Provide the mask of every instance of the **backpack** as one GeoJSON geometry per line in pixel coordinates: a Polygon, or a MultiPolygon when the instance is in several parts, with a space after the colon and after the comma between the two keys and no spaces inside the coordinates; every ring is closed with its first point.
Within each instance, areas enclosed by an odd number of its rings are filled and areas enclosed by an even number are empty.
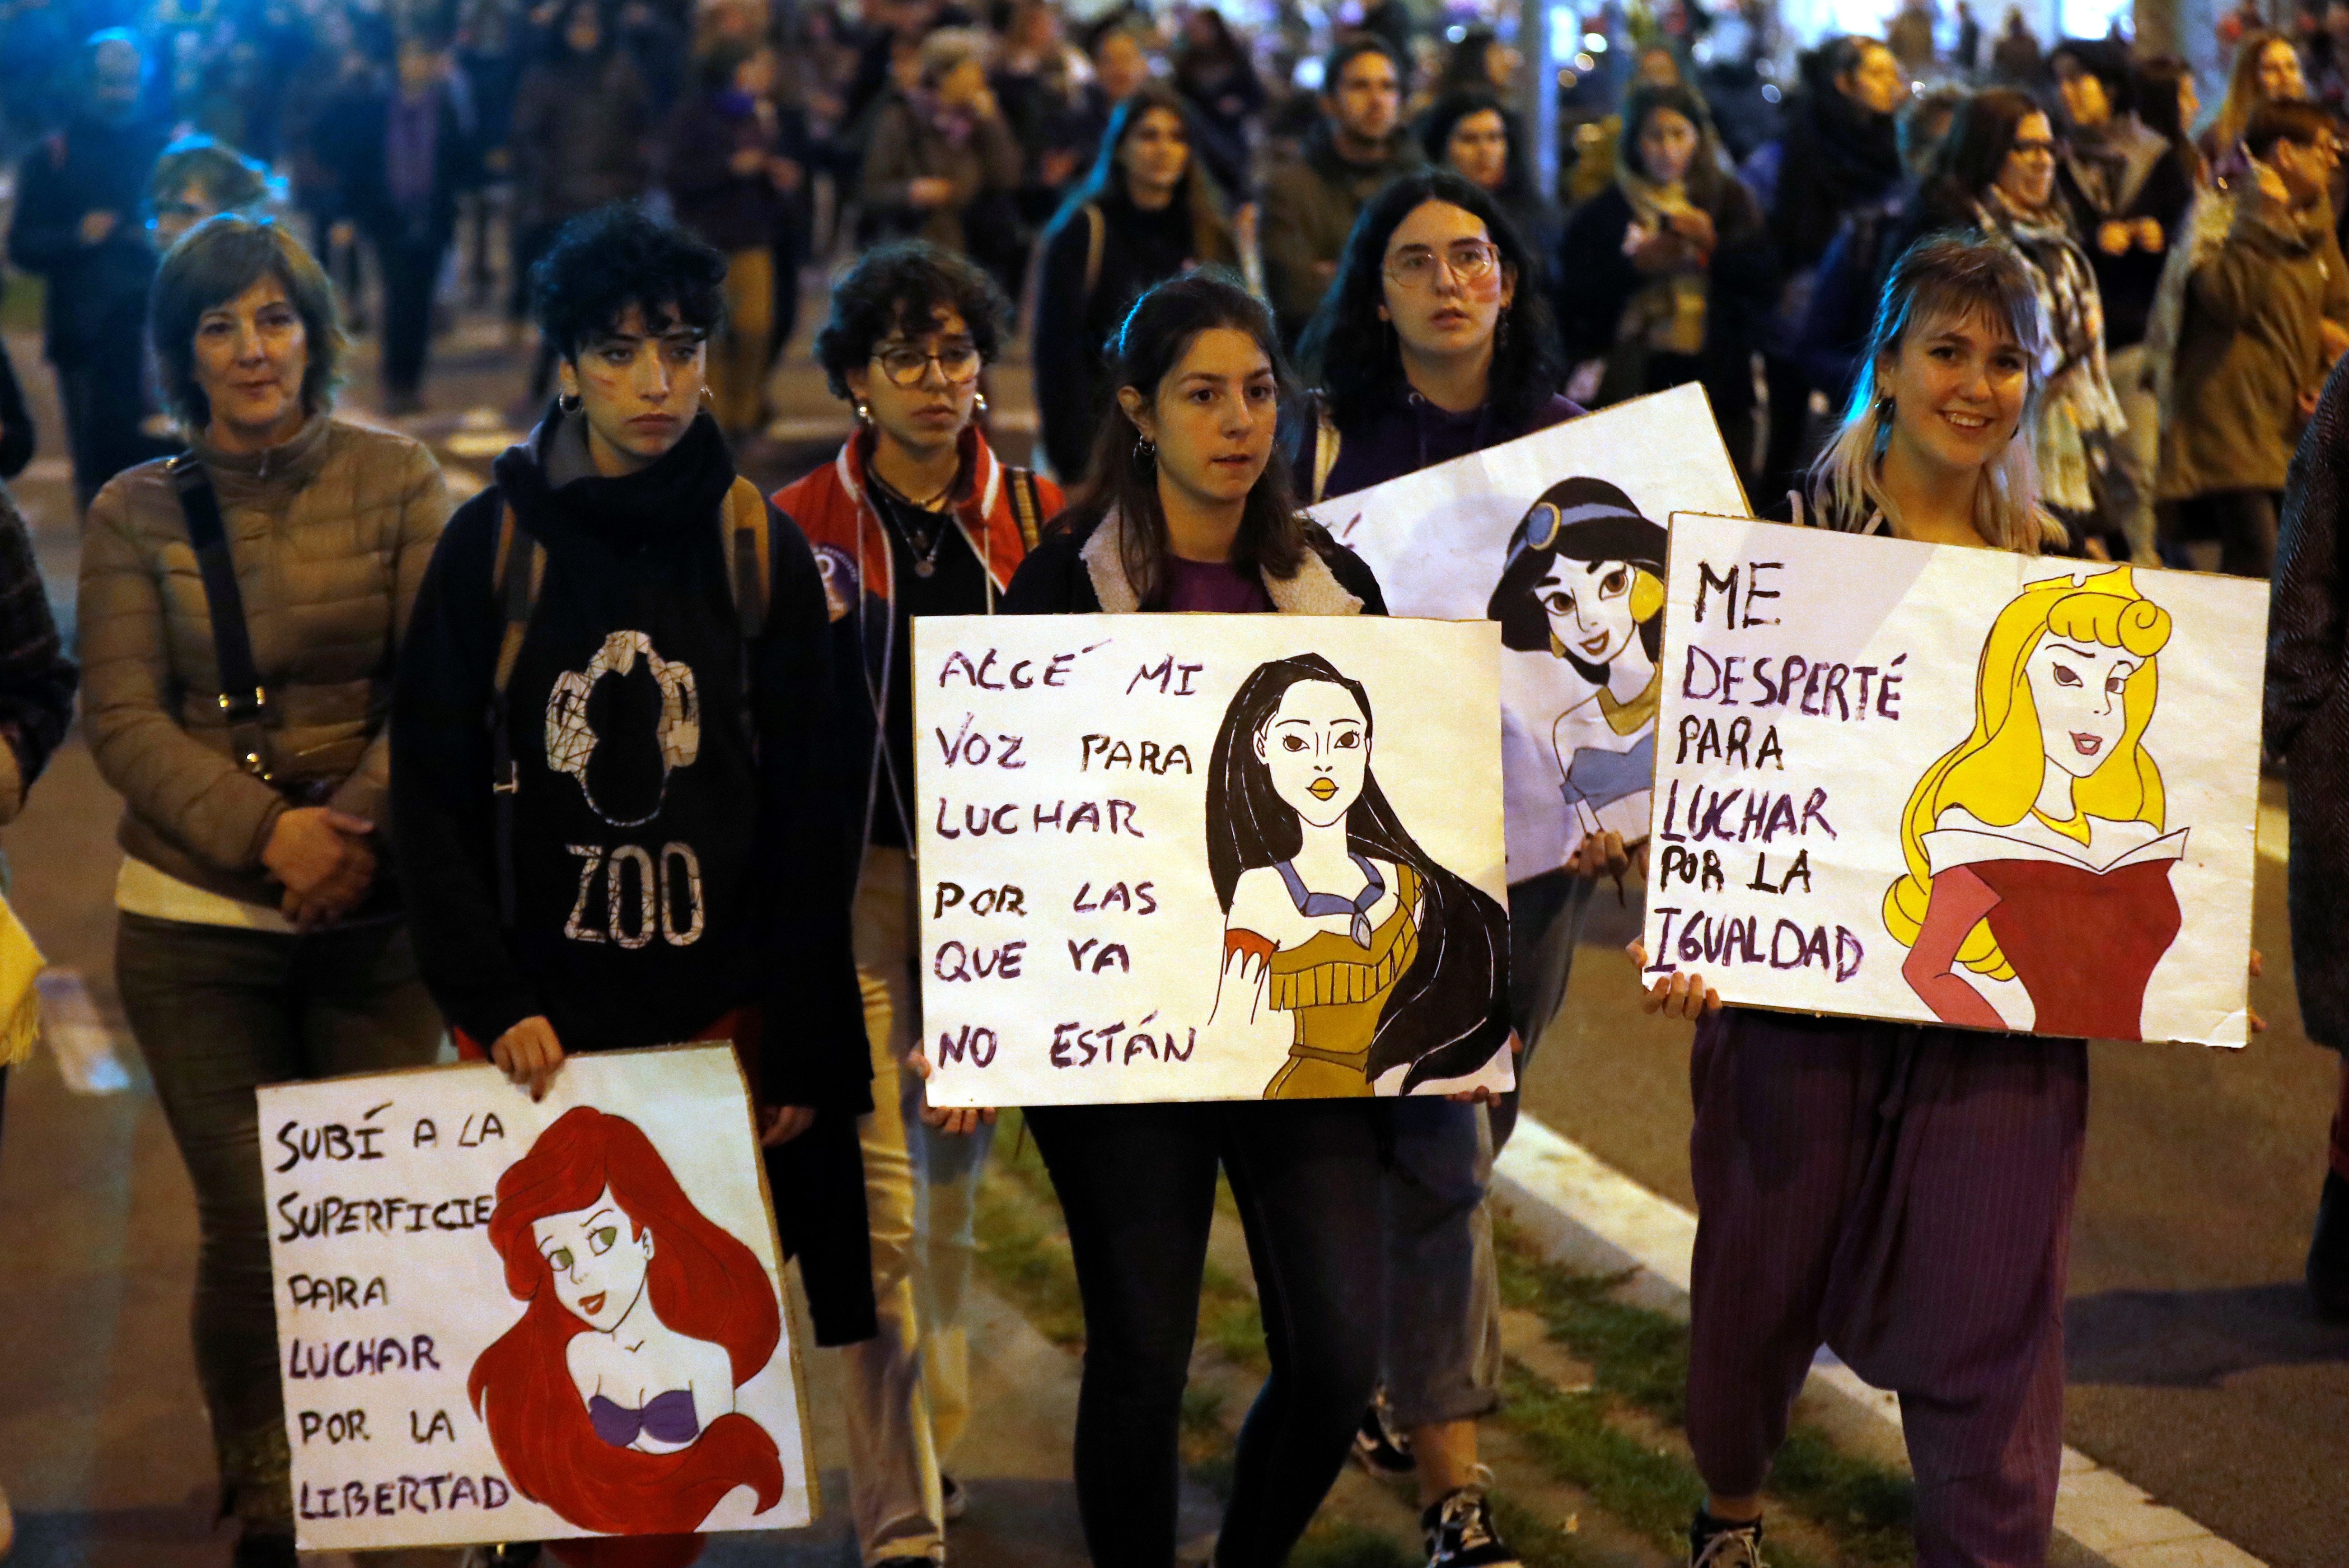
{"type": "MultiPolygon", "coordinates": [[[[502,501],[500,529],[491,576],[504,619],[486,717],[492,741],[499,894],[502,923],[510,927],[515,919],[517,896],[513,856],[513,817],[519,780],[510,731],[509,686],[543,579],[546,557],[544,545],[523,527],[511,503],[502,501]]],[[[751,709],[750,647],[765,632],[771,564],[770,520],[765,498],[753,482],[738,475],[728,491],[719,514],[721,552],[740,632],[742,666],[740,680],[740,720],[756,758],[757,741],[751,709]]]]}

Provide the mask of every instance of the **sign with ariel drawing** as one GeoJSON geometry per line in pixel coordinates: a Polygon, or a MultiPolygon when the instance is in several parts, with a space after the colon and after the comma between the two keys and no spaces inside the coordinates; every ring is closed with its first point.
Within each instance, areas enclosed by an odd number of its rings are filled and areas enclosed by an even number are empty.
{"type": "Polygon", "coordinates": [[[1314,507],[1313,515],[1372,566],[1393,614],[1500,623],[1508,878],[1514,882],[1557,870],[1589,831],[1612,830],[1632,843],[1646,835],[1654,767],[1667,517],[1680,510],[1742,515],[1746,500],[1702,388],[1694,383],[1606,409],[1314,507]]]}
{"type": "Polygon", "coordinates": [[[1513,1082],[1505,1002],[1507,939],[1498,756],[1497,627],[1338,614],[924,617],[914,624],[922,1034],[935,1105],[973,1106],[1433,1093],[1513,1082]]]}
{"type": "Polygon", "coordinates": [[[2073,1037],[2241,1046],[2245,1041],[2267,584],[2256,581],[2061,560],[1682,514],[1672,519],[1645,941],[1651,975],[1698,971],[1728,1000],[1771,1007],[2073,1037]]]}
{"type": "Polygon", "coordinates": [[[747,1094],[732,1048],[720,1045],[571,1057],[537,1104],[486,1063],[276,1085],[257,1091],[296,1541],[305,1550],[343,1550],[797,1527],[814,1515],[796,1353],[781,1298],[780,1255],[747,1094]]]}

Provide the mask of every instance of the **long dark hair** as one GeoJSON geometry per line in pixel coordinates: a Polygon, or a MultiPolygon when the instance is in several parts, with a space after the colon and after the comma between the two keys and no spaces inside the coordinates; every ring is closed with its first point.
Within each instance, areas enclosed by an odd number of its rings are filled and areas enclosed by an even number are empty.
{"type": "Polygon", "coordinates": [[[1997,181],[2013,149],[2021,124],[2026,118],[2046,112],[2034,99],[2016,89],[1991,87],[1976,92],[1960,105],[1923,186],[1924,207],[1936,227],[1975,226],[1974,206],[1997,181]]]}
{"type": "MultiPolygon", "coordinates": [[[[1112,391],[1095,438],[1082,500],[1064,512],[1059,526],[1075,528],[1116,511],[1123,520],[1121,563],[1140,604],[1152,604],[1164,583],[1169,539],[1158,492],[1154,454],[1143,448],[1140,431],[1114,399],[1114,391],[1132,387],[1154,407],[1161,387],[1203,332],[1224,327],[1247,334],[1268,356],[1284,407],[1294,397],[1294,387],[1268,311],[1227,273],[1212,267],[1158,284],[1139,297],[1110,347],[1105,386],[1112,391]]],[[[1276,439],[1268,465],[1248,494],[1230,557],[1235,567],[1283,579],[1294,577],[1309,546],[1286,456],[1276,439]]]]}
{"type": "Polygon", "coordinates": [[[1128,137],[1153,109],[1175,115],[1191,149],[1175,201],[1190,217],[1192,255],[1198,263],[1231,264],[1237,261],[1237,241],[1200,155],[1201,139],[1193,112],[1179,94],[1161,82],[1147,82],[1112,109],[1092,168],[1071,190],[1047,228],[1045,243],[1069,224],[1081,221],[1083,207],[1126,192],[1125,176],[1117,160],[1128,137]]]}
{"type": "Polygon", "coordinates": [[[1507,149],[1506,164],[1497,195],[1511,202],[1526,202],[1539,198],[1532,172],[1532,148],[1516,116],[1489,88],[1469,87],[1450,90],[1429,108],[1421,125],[1421,144],[1429,165],[1446,169],[1450,138],[1460,121],[1475,114],[1490,111],[1499,115],[1507,149]]]}
{"type": "Polygon", "coordinates": [[[2180,85],[2192,79],[2192,67],[2178,56],[2164,55],[2140,61],[2136,67],[2133,93],[2140,121],[2168,142],[2185,168],[2189,178],[2199,185],[2204,177],[2199,150],[2183,117],[2180,85]]]}
{"type": "Polygon", "coordinates": [[[1419,206],[1433,201],[1459,207],[1481,222],[1516,281],[1515,301],[1500,315],[1488,381],[1488,406],[1503,422],[1514,425],[1526,420],[1557,392],[1565,376],[1550,314],[1540,286],[1542,263],[1491,195],[1449,170],[1420,170],[1395,179],[1364,207],[1348,237],[1334,282],[1300,338],[1299,354],[1326,396],[1330,414],[1340,428],[1402,400],[1409,391],[1392,325],[1381,320],[1386,248],[1395,229],[1419,206]]]}
{"type": "MultiPolygon", "coordinates": [[[[1536,597],[1535,587],[1558,558],[1580,562],[1621,561],[1663,582],[1668,535],[1663,528],[1646,519],[1619,488],[1596,478],[1576,477],[1560,481],[1543,493],[1511,533],[1504,569],[1488,600],[1487,618],[1499,622],[1504,646],[1516,651],[1550,652],[1565,659],[1581,677],[1594,685],[1604,685],[1609,671],[1580,659],[1557,643],[1546,611],[1536,597]]],[[[1651,661],[1660,658],[1662,619],[1659,612],[1637,623],[1639,635],[1651,661]]]]}
{"type": "Polygon", "coordinates": [[[1619,167],[1631,170],[1642,180],[1651,178],[1640,153],[1639,141],[1650,119],[1659,111],[1671,110],[1687,119],[1700,139],[1683,181],[1688,195],[1697,204],[1710,209],[1715,204],[1728,177],[1720,165],[1716,136],[1705,101],[1689,87],[1642,85],[1628,95],[1623,109],[1618,152],[1619,167]]]}
{"type": "MultiPolygon", "coordinates": [[[[1365,1074],[1371,1080],[1408,1063],[1402,1087],[1473,1073],[1506,1044],[1509,1026],[1500,1004],[1507,994],[1507,920],[1496,900],[1431,859],[1405,830],[1368,766],[1361,796],[1347,813],[1349,851],[1411,867],[1422,879],[1424,914],[1419,923],[1418,953],[1390,995],[1371,1042],[1365,1074]]],[[[1294,809],[1280,799],[1253,743],[1291,686],[1314,680],[1334,684],[1349,692],[1363,715],[1366,746],[1374,737],[1375,720],[1365,688],[1316,652],[1260,664],[1243,682],[1228,707],[1214,748],[1206,801],[1207,861],[1220,905],[1228,913],[1242,872],[1291,861],[1302,846],[1302,830],[1294,809]]]]}

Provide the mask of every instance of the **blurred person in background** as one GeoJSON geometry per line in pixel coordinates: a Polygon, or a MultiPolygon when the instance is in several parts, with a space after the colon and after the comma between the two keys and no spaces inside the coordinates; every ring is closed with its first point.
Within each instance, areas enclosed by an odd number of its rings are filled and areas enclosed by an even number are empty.
{"type": "Polygon", "coordinates": [[[1081,87],[1055,142],[1075,171],[1092,168],[1110,119],[1116,107],[1153,78],[1153,63],[1146,35],[1123,12],[1113,12],[1088,34],[1087,54],[1092,78],[1081,87]]]}
{"type": "Polygon", "coordinates": [[[1488,87],[1471,87],[1450,90],[1435,101],[1420,124],[1420,143],[1427,162],[1450,169],[1486,192],[1504,211],[1527,247],[1534,270],[1524,282],[1547,298],[1553,287],[1562,226],[1556,206],[1539,191],[1530,143],[1517,119],[1488,87]]]}
{"type": "MultiPolygon", "coordinates": [[[[465,191],[460,221],[467,237],[460,241],[471,300],[477,306],[489,304],[493,290],[493,232],[502,216],[510,216],[510,203],[490,188],[505,184],[512,175],[511,130],[515,98],[525,58],[526,38],[516,0],[461,0],[458,12],[455,57],[457,69],[464,78],[472,108],[481,183],[465,191]]],[[[509,225],[505,239],[509,249],[514,241],[509,225]]]]}
{"type": "Polygon", "coordinates": [[[1023,222],[1040,226],[1058,208],[1061,193],[1081,169],[1065,142],[1065,129],[1077,99],[1081,66],[1073,50],[1061,37],[1059,14],[1050,0],[1015,0],[1004,23],[1002,37],[988,78],[1002,114],[1021,149],[1024,173],[1018,199],[1023,222]]]}
{"type": "Polygon", "coordinates": [[[1991,75],[1995,81],[2018,88],[2034,87],[2042,77],[2043,59],[2039,40],[2025,19],[2020,5],[2009,5],[2002,32],[1993,44],[1991,52],[1991,75]]]}
{"type": "Polygon", "coordinates": [[[78,505],[86,510],[100,487],[117,472],[158,454],[157,442],[144,432],[147,303],[157,256],[144,231],[141,210],[155,164],[166,142],[164,128],[140,113],[143,57],[132,34],[117,28],[92,35],[82,51],[81,100],[67,123],[43,139],[19,163],[8,241],[9,260],[45,281],[44,347],[57,377],[78,505]]]}
{"type": "Polygon", "coordinates": [[[698,65],[700,87],[681,104],[668,133],[665,180],[679,223],[727,256],[725,325],[709,347],[709,374],[714,416],[737,449],[766,424],[764,385],[779,331],[775,306],[791,286],[779,243],[792,226],[807,175],[809,150],[804,119],[775,104],[775,52],[761,42],[723,37],[704,45],[698,65]]]}
{"type": "Polygon", "coordinates": [[[883,100],[865,151],[859,185],[861,203],[882,238],[918,237],[948,251],[972,255],[988,266],[1009,293],[1015,293],[1024,261],[1014,197],[1022,178],[1022,154],[987,81],[985,35],[968,27],[935,32],[921,42],[916,86],[883,100]]]}
{"type": "Polygon", "coordinates": [[[1493,27],[1481,24],[1468,27],[1449,51],[1436,90],[1438,94],[1479,90],[1505,98],[1516,91],[1522,61],[1516,49],[1502,40],[1493,27]]]}
{"type": "Polygon", "coordinates": [[[1761,212],[1749,191],[1723,167],[1697,98],[1690,88],[1642,87],[1626,103],[1616,182],[1574,212],[1559,250],[1557,313],[1568,360],[1578,367],[1568,395],[1599,407],[1696,379],[1703,385],[1733,464],[1751,480],[1754,468],[1752,356],[1776,288],[1776,267],[1761,212]]]}
{"type": "Polygon", "coordinates": [[[1266,289],[1285,342],[1294,342],[1336,275],[1338,260],[1361,206],[1393,177],[1421,165],[1420,148],[1398,123],[1405,82],[1402,57],[1388,41],[1373,34],[1360,32],[1339,43],[1325,64],[1319,103],[1323,118],[1308,134],[1299,155],[1277,166],[1265,179],[1260,203],[1259,235],[1266,289]]]}
{"type": "Polygon", "coordinates": [[[2303,99],[2309,95],[2301,58],[2296,46],[2281,33],[2258,28],[2243,34],[2230,71],[2227,90],[2213,121],[2201,136],[2199,149],[2204,160],[2222,181],[2230,181],[2240,170],[2240,144],[2256,111],[2271,102],[2303,99]]]}
{"type": "Polygon", "coordinates": [[[2244,173],[2198,216],[2180,265],[2187,277],[2175,358],[2161,424],[2159,496],[2175,505],[2181,537],[2219,542],[2223,572],[2266,579],[2275,562],[2278,493],[2283,490],[2298,433],[2314,409],[2326,376],[2349,344],[2349,267],[2331,228],[2327,191],[2341,158],[2340,131],[2334,118],[2319,105],[2286,100],[2266,104],[2252,118],[2240,141],[2248,156],[2244,173]]]}
{"type": "Polygon", "coordinates": [[[2056,177],[2095,277],[2103,306],[2107,374],[2123,409],[2126,438],[2116,449],[2126,461],[2134,502],[2120,519],[2129,558],[2150,564],[2156,558],[2152,486],[2158,464],[2158,412],[2147,367],[2146,332],[2170,243],[2178,233],[2195,189],[2184,155],[2167,139],[2138,118],[2134,77],[2125,48],[2104,41],[2064,40],[2051,55],[2050,67],[2058,89],[2065,133],[2056,177]]]}
{"type": "Polygon", "coordinates": [[[1182,44],[1174,53],[1172,76],[1174,88],[1190,105],[1200,158],[1226,197],[1237,198],[1247,191],[1253,125],[1266,105],[1266,94],[1246,46],[1219,10],[1202,5],[1185,13],[1182,44]]]}
{"type": "Polygon", "coordinates": [[[777,493],[774,502],[799,521],[817,552],[833,621],[834,702],[856,800],[853,936],[873,1084],[873,1110],[859,1120],[879,1334],[844,1350],[851,1396],[845,1402],[852,1515],[864,1563],[936,1563],[945,1555],[944,1525],[964,1511],[963,1490],[946,1470],[972,1412],[965,1307],[975,1255],[975,1196],[992,1134],[992,1113],[926,1113],[917,1068],[920,896],[915,865],[913,621],[917,616],[991,614],[1018,566],[1061,504],[1057,486],[999,461],[975,421],[985,407],[978,378],[1010,334],[1009,303],[988,273],[969,260],[916,241],[868,252],[838,283],[814,350],[834,395],[852,401],[858,423],[835,459],[777,493]]]}
{"type": "Polygon", "coordinates": [[[223,213],[193,229],[161,261],[149,322],[166,397],[189,436],[185,457],[142,464],[110,480],[89,507],[81,562],[78,618],[88,740],[99,775],[124,797],[115,966],[124,1009],[194,1187],[202,1240],[193,1311],[196,1358],[219,1466],[222,1512],[238,1519],[237,1568],[295,1568],[294,1522],[254,1091],[263,1083],[428,1065],[440,1040],[441,1022],[419,977],[398,888],[384,866],[391,675],[408,648],[408,620],[450,503],[429,449],[404,436],[335,418],[330,403],[345,346],[329,282],[284,227],[223,213]]]}
{"type": "Polygon", "coordinates": [[[445,39],[436,35],[411,34],[398,45],[396,75],[386,90],[352,97],[332,115],[321,132],[345,216],[356,223],[372,245],[383,290],[381,377],[384,412],[398,418],[422,407],[421,384],[433,328],[433,302],[442,267],[453,241],[460,193],[473,184],[478,163],[471,127],[451,88],[445,39]]]}
{"type": "Polygon", "coordinates": [[[2134,85],[2138,118],[2145,126],[2163,137],[2175,150],[2193,189],[2198,192],[2208,187],[2209,171],[2190,131],[2200,112],[2200,101],[2190,63],[2177,56],[2161,56],[2137,63],[2134,85]]]}
{"type": "Polygon", "coordinates": [[[234,211],[252,217],[271,215],[271,209],[284,205],[284,186],[264,166],[205,135],[180,137],[164,147],[150,180],[147,204],[149,227],[156,251],[164,253],[194,225],[222,211],[234,211]]]}
{"type": "Polygon", "coordinates": [[[2106,366],[2103,304],[2095,275],[2056,187],[2057,148],[2050,118],[2031,98],[2013,88],[1993,88],[1979,91],[1961,108],[1922,194],[1922,229],[1971,227],[1998,235],[2022,257],[2047,317],[2043,384],[2030,433],[2043,504],[2064,521],[2076,543],[2126,560],[2131,549],[2126,525],[2139,502],[2120,442],[2127,424],[2106,366]]]}
{"type": "MultiPolygon", "coordinates": [[[[512,128],[515,240],[511,314],[519,320],[527,305],[529,269],[566,222],[608,202],[637,199],[650,188],[655,124],[650,88],[628,55],[614,46],[600,0],[572,0],[556,12],[556,24],[518,85],[512,128]]],[[[542,340],[531,379],[530,396],[541,397],[554,368],[554,350],[542,340]]]]}
{"type": "Polygon", "coordinates": [[[1042,236],[1032,324],[1034,378],[1043,448],[1056,477],[1071,486],[1079,482],[1106,407],[1103,380],[1107,343],[1135,300],[1154,284],[1200,265],[1237,266],[1239,258],[1232,227],[1197,153],[1195,116],[1172,88],[1154,83],[1141,88],[1118,106],[1093,169],[1074,189],[1042,236]]]}
{"type": "Polygon", "coordinates": [[[1907,94],[1906,82],[1891,52],[1878,39],[1843,36],[1804,54],[1798,62],[1804,91],[1788,110],[1786,130],[1778,147],[1768,224],[1782,284],[1778,306],[1764,346],[1768,427],[1762,486],[1772,496],[1796,486],[1804,462],[1813,386],[1793,354],[1818,263],[1845,220],[1864,207],[1881,207],[1898,195],[1904,175],[1895,118],[1907,94]]]}

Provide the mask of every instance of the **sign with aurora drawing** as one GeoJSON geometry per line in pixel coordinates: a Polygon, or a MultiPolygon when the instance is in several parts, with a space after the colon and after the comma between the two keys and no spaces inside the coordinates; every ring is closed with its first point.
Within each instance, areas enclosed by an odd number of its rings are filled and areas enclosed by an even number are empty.
{"type": "Polygon", "coordinates": [[[1363,616],[1195,614],[917,618],[914,635],[922,1026],[933,1104],[960,1106],[1389,1095],[1510,1086],[1496,625],[1363,616]]]}
{"type": "Polygon", "coordinates": [[[2094,1038],[2245,1044],[2267,584],[2244,579],[2085,562],[1681,513],[1671,521],[1645,935],[1651,975],[1698,971],[1729,1001],[1784,1009],[2094,1038]]]}
{"type": "Polygon", "coordinates": [[[486,1063],[263,1087],[258,1093],[280,1360],[298,1544],[305,1550],[345,1550],[798,1527],[815,1514],[796,1349],[781,1294],[780,1253],[747,1091],[731,1047],[720,1045],[571,1056],[537,1104],[486,1063]]]}

